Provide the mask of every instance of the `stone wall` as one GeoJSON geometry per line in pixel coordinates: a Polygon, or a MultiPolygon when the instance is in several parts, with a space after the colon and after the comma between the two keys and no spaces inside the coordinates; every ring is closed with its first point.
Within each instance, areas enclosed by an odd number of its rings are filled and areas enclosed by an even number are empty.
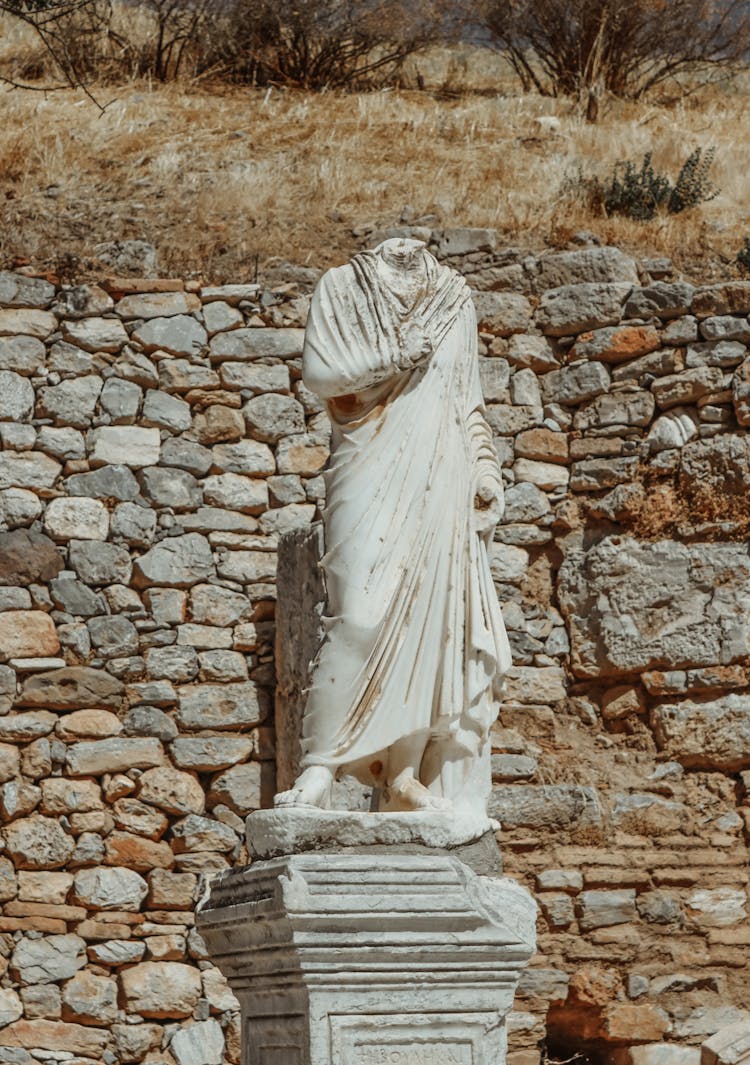
{"type": "MultiPolygon", "coordinates": [[[[0,274],[0,799],[4,824],[0,864],[0,1061],[209,1065],[240,1061],[236,1004],[192,927],[201,875],[245,860],[243,815],[267,801],[273,789],[274,600],[278,537],[316,519],[329,440],[326,415],[298,378],[308,282],[212,288],[178,282],[116,280],[70,289],[22,274],[0,274]]],[[[615,249],[587,247],[534,259],[487,249],[488,237],[462,232],[437,237],[436,248],[464,271],[478,291],[483,385],[507,484],[507,509],[492,563],[516,660],[494,737],[492,810],[502,821],[506,870],[532,887],[540,902],[539,953],[525,977],[511,1024],[511,1063],[537,1065],[544,1037],[552,1057],[585,1050],[593,1061],[651,1065],[637,1044],[668,1043],[659,1062],[694,1065],[703,1039],[750,1012],[745,769],[750,767],[748,502],[750,398],[750,282],[697,288],[670,279],[668,263],[635,263],[615,249]]]]}

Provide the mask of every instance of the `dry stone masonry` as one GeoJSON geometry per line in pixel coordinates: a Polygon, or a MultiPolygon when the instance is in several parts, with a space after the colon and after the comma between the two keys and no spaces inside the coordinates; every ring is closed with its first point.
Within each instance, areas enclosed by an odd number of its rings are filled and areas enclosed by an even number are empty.
{"type": "MultiPolygon", "coordinates": [[[[203,286],[179,281],[116,279],[70,288],[20,271],[0,278],[0,1063],[237,1065],[241,1057],[237,1004],[193,926],[204,875],[247,861],[243,816],[267,802],[274,788],[275,591],[279,539],[316,521],[330,436],[326,414],[298,378],[309,277],[276,285],[203,286]]],[[[533,259],[497,246],[493,231],[422,233],[475,287],[487,411],[506,478],[507,510],[496,535],[493,570],[515,659],[494,736],[492,813],[501,820],[506,872],[531,887],[539,901],[538,954],[524,975],[510,1023],[510,1065],[539,1065],[543,1046],[560,1059],[579,1051],[613,1065],[694,1065],[735,1060],[750,1013],[748,834],[750,830],[750,435],[750,281],[697,287],[672,278],[668,261],[635,262],[616,249],[587,245],[533,259]]],[[[282,673],[290,656],[291,624],[279,636],[282,673]]],[[[287,736],[287,692],[282,692],[279,733],[287,736]]]]}

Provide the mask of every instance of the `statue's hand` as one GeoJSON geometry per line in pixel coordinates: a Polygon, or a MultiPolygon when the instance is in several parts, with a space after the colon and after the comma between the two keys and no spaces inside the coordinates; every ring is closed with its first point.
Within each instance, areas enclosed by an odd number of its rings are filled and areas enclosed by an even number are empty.
{"type": "Polygon", "coordinates": [[[409,370],[423,361],[431,355],[433,350],[432,341],[425,331],[423,323],[418,318],[408,318],[399,328],[399,343],[400,349],[399,368],[403,370],[409,370]]]}
{"type": "Polygon", "coordinates": [[[481,472],[477,478],[473,503],[474,513],[474,530],[481,535],[492,531],[502,517],[504,510],[504,496],[501,477],[498,472],[494,470],[481,472]]]}

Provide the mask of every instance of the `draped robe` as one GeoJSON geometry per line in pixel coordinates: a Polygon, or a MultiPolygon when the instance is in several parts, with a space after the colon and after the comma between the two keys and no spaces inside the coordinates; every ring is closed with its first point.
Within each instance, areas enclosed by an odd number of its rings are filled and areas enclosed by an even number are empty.
{"type": "Polygon", "coordinates": [[[497,693],[511,660],[508,643],[489,568],[487,535],[473,530],[474,499],[479,472],[494,474],[501,492],[500,474],[483,408],[478,372],[476,318],[468,287],[458,273],[441,265],[423,249],[424,283],[412,308],[389,283],[378,248],[324,274],[313,297],[303,356],[303,382],[326,401],[333,428],[331,464],[326,472],[325,553],[322,563],[327,591],[326,635],[315,660],[303,727],[303,763],[351,773],[364,782],[382,783],[390,746],[403,737],[421,735],[427,744],[419,779],[435,794],[484,811],[490,785],[488,732],[497,714],[497,693]],[[431,357],[403,370],[403,326],[417,320],[434,347],[431,357]]]}

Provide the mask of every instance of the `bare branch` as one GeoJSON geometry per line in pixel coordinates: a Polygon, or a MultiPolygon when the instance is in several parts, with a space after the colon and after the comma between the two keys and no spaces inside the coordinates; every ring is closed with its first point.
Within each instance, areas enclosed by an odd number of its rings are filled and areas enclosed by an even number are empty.
{"type": "Polygon", "coordinates": [[[593,90],[604,91],[616,96],[636,98],[653,87],[687,71],[725,71],[750,58],[750,8],[744,0],[635,0],[624,5],[620,0],[483,0],[482,19],[496,47],[507,52],[510,63],[525,86],[531,84],[546,95],[563,93],[585,97],[593,90]]]}

